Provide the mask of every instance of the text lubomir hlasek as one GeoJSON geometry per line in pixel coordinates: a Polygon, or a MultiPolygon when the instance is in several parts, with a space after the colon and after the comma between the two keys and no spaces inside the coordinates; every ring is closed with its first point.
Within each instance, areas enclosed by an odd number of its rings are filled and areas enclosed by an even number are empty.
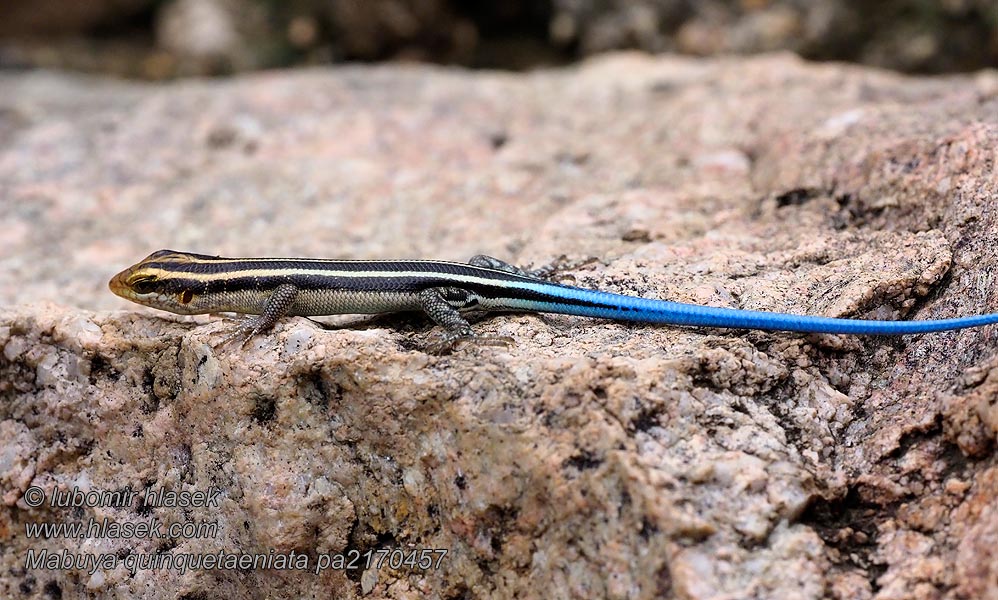
{"type": "Polygon", "coordinates": [[[132,507],[136,498],[140,496],[142,505],[150,507],[205,507],[218,508],[223,491],[217,487],[211,487],[206,491],[194,490],[196,491],[185,490],[177,491],[148,487],[141,492],[128,488],[111,491],[94,489],[85,491],[76,487],[66,490],[53,490],[49,497],[49,506],[60,508],[83,507],[132,507]]]}

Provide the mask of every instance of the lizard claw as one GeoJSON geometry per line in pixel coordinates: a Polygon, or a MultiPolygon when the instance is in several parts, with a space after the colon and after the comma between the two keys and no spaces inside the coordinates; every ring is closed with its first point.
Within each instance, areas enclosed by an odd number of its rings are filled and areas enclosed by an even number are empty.
{"type": "Polygon", "coordinates": [[[246,347],[249,342],[261,329],[256,318],[242,320],[227,336],[217,343],[213,344],[213,348],[223,348],[239,338],[243,338],[237,347],[241,349],[246,347]]]}
{"type": "Polygon", "coordinates": [[[575,280],[575,276],[562,272],[575,269],[598,261],[598,258],[592,256],[580,259],[571,260],[565,255],[561,255],[549,264],[527,271],[530,275],[538,278],[556,281],[566,279],[575,280]]]}

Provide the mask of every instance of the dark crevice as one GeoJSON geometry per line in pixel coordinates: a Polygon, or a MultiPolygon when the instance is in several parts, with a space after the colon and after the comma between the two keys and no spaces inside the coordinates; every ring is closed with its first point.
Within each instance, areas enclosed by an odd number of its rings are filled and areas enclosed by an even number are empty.
{"type": "Polygon", "coordinates": [[[155,393],[155,377],[151,368],[147,367],[143,374],[141,385],[142,390],[146,395],[146,399],[142,404],[140,409],[143,414],[151,414],[157,412],[160,406],[160,400],[155,393]]]}
{"type": "Polygon", "coordinates": [[[659,417],[662,412],[662,408],[657,406],[643,406],[635,417],[628,425],[628,433],[633,434],[639,432],[646,432],[653,428],[661,425],[659,417]]]}
{"type": "Polygon", "coordinates": [[[89,383],[95,386],[98,380],[106,378],[112,381],[117,381],[120,377],[120,373],[114,369],[106,358],[99,354],[95,354],[90,361],[90,370],[89,383]]]}
{"type": "Polygon", "coordinates": [[[778,207],[796,206],[800,206],[821,195],[819,190],[811,188],[795,188],[777,195],[775,199],[778,207]]]}
{"type": "Polygon", "coordinates": [[[259,396],[254,399],[254,407],[251,413],[252,418],[260,425],[264,425],[273,420],[276,414],[276,399],[268,396],[259,396]]]}
{"type": "Polygon", "coordinates": [[[48,581],[43,588],[46,597],[51,598],[56,600],[60,600],[63,596],[62,589],[58,582],[54,581],[48,581]]]}
{"type": "Polygon", "coordinates": [[[943,434],[942,425],[942,415],[936,415],[936,417],[930,425],[922,429],[912,430],[904,432],[896,447],[884,457],[889,458],[896,459],[904,457],[911,449],[917,445],[939,437],[943,434]]]}
{"type": "Polygon", "coordinates": [[[876,579],[886,570],[886,566],[876,562],[875,557],[877,551],[878,525],[885,520],[893,517],[894,507],[875,504],[863,500],[857,486],[850,486],[845,496],[841,498],[828,499],[820,497],[814,497],[799,519],[799,523],[811,527],[828,546],[838,551],[832,555],[833,562],[859,569],[866,573],[872,585],[876,586],[876,579]]]}
{"type": "Polygon", "coordinates": [[[582,450],[567,459],[563,463],[563,467],[573,467],[580,471],[597,468],[603,463],[603,459],[597,456],[588,450],[582,450]]]}

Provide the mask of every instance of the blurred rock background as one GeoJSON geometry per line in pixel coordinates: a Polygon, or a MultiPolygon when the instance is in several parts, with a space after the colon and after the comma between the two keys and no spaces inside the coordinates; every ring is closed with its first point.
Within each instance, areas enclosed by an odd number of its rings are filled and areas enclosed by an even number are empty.
{"type": "Polygon", "coordinates": [[[517,69],[566,63],[601,51],[629,48],[696,55],[791,50],[808,59],[851,61],[908,72],[935,73],[971,70],[998,65],[998,2],[991,0],[704,0],[514,0],[479,2],[468,0],[87,0],[5,0],[0,3],[0,67],[54,67],[150,79],[229,73],[255,69],[351,61],[420,61],[488,68],[517,69]]]}

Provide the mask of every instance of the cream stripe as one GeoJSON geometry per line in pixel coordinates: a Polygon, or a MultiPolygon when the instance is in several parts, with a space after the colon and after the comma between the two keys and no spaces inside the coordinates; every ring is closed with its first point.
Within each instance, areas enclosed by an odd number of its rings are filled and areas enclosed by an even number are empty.
{"type": "MultiPolygon", "coordinates": [[[[552,284],[545,282],[534,282],[519,280],[513,280],[431,271],[375,271],[291,269],[248,269],[237,271],[226,271],[218,273],[197,273],[156,268],[148,270],[153,273],[167,275],[161,279],[174,278],[206,282],[235,279],[245,277],[262,277],[313,276],[336,277],[350,279],[367,278],[378,279],[407,278],[414,277],[441,278],[454,283],[465,283],[512,288],[531,289],[537,291],[550,288],[552,284]]],[[[426,264],[439,264],[440,261],[422,261],[426,264]]],[[[518,277],[514,274],[497,271],[500,274],[518,277]]],[[[450,263],[467,268],[468,265],[460,263],[450,263]]],[[[239,262],[232,261],[233,266],[238,266],[239,262]]],[[[398,261],[383,261],[393,263],[398,261]]]]}
{"type": "Polygon", "coordinates": [[[386,264],[407,263],[429,265],[437,264],[452,265],[460,267],[485,268],[454,261],[419,259],[333,259],[286,257],[233,258],[221,257],[203,257],[187,254],[177,253],[153,258],[147,262],[169,262],[173,260],[181,264],[219,264],[230,263],[234,265],[250,262],[296,262],[322,265],[323,264],[348,263],[353,264],[363,263],[374,264],[386,264]]]}

